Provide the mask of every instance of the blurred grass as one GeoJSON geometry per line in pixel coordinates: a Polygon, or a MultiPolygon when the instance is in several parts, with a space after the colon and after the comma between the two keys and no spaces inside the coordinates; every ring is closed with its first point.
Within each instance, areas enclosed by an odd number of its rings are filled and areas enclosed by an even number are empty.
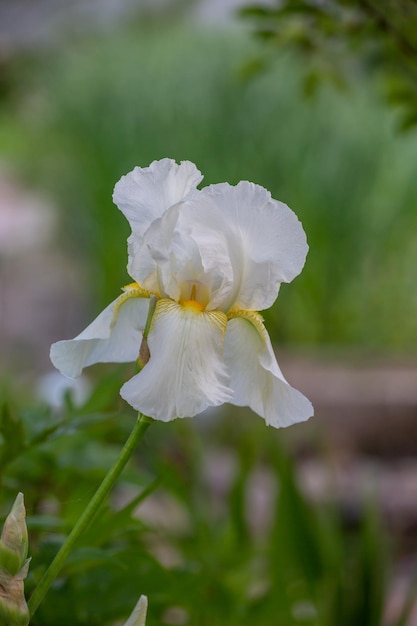
{"type": "Polygon", "coordinates": [[[350,89],[339,93],[325,88],[313,100],[303,100],[299,61],[283,53],[267,74],[247,79],[255,44],[243,33],[200,31],[162,25],[158,28],[137,29],[79,41],[60,53],[42,54],[28,62],[19,60],[15,68],[20,82],[12,105],[18,112],[11,125],[11,104],[4,104],[0,124],[9,157],[19,162],[27,178],[56,195],[63,220],[59,243],[71,254],[85,259],[85,284],[90,290],[92,316],[114,297],[129,278],[125,272],[127,223],[111,202],[112,188],[120,176],[135,167],[166,156],[194,161],[205,175],[204,183],[247,179],[268,187],[273,196],[291,205],[304,224],[310,246],[306,268],[293,286],[283,286],[278,302],[266,316],[273,339],[303,345],[350,346],[379,351],[409,351],[417,330],[416,259],[417,245],[417,133],[397,134],[395,116],[381,103],[376,86],[369,77],[359,77],[350,89]]]}

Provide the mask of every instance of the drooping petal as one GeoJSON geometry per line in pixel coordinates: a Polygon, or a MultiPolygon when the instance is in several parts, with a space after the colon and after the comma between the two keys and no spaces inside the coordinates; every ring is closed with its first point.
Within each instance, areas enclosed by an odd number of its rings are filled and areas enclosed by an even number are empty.
{"type": "Polygon", "coordinates": [[[154,220],[161,216],[168,208],[181,201],[200,183],[203,177],[194,164],[188,161],[183,161],[178,165],[174,160],[166,158],[161,160],[152,162],[150,166],[145,168],[136,167],[129,173],[121,178],[115,186],[113,197],[114,202],[129,221],[135,243],[141,240],[146,230],[154,220]]]}
{"type": "Polygon", "coordinates": [[[109,305],[83,332],[73,339],[60,341],[51,346],[50,357],[53,365],[65,375],[71,378],[75,378],[81,374],[83,368],[99,362],[132,362],[137,359],[141,342],[141,334],[146,322],[149,300],[141,297],[133,297],[127,298],[124,294],[109,305]]]}
{"type": "Polygon", "coordinates": [[[282,374],[275,357],[268,334],[261,321],[254,318],[253,322],[244,317],[236,317],[228,322],[225,339],[225,360],[230,376],[230,386],[233,391],[233,397],[230,402],[238,406],[247,406],[264,418],[267,424],[277,428],[286,426],[306,420],[313,415],[314,411],[312,404],[304,395],[289,385],[282,374]]]}
{"type": "Polygon", "coordinates": [[[157,420],[169,421],[177,417],[191,417],[211,406],[216,406],[228,401],[232,395],[228,384],[229,380],[223,358],[224,335],[227,319],[223,313],[202,311],[196,308],[183,306],[168,300],[159,300],[157,306],[148,340],[151,358],[141,372],[128,381],[121,389],[121,396],[137,410],[157,420]]]}
{"type": "Polygon", "coordinates": [[[197,243],[200,250],[203,265],[208,271],[213,265],[216,249],[213,245],[213,237],[220,246],[222,241],[226,241],[229,261],[233,269],[233,286],[226,280],[214,296],[209,308],[219,308],[226,311],[233,306],[250,310],[262,310],[270,307],[275,300],[281,283],[290,281],[302,270],[308,249],[305,233],[296,215],[286,205],[271,198],[270,193],[264,188],[249,182],[243,181],[234,187],[224,183],[209,186],[193,194],[180,206],[177,228],[187,230],[197,243]]]}

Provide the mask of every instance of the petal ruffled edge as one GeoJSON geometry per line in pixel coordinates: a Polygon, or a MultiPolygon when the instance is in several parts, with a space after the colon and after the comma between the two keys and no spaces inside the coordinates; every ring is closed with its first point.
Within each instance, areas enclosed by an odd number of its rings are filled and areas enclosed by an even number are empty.
{"type": "MultiPolygon", "coordinates": [[[[142,168],[137,166],[132,171],[125,175],[116,183],[113,194],[113,201],[129,221],[133,237],[140,240],[151,223],[160,216],[170,207],[185,199],[190,192],[196,188],[203,178],[202,174],[191,161],[182,161],[179,165],[173,159],[166,158],[152,162],[148,167],[142,168]]],[[[134,248],[133,243],[130,248],[134,248]]]]}
{"type": "Polygon", "coordinates": [[[121,389],[121,396],[137,410],[157,420],[170,421],[178,417],[192,417],[210,406],[217,406],[230,400],[232,393],[228,385],[229,379],[223,359],[224,336],[227,320],[226,316],[220,312],[195,311],[165,299],[158,301],[148,339],[148,343],[151,357],[141,372],[128,381],[121,389]]]}
{"type": "Polygon", "coordinates": [[[231,319],[228,323],[225,338],[225,360],[230,376],[230,386],[233,391],[233,397],[230,402],[238,406],[249,406],[252,410],[265,419],[267,424],[276,428],[288,426],[295,423],[305,421],[315,413],[310,401],[300,392],[289,385],[282,374],[275,357],[268,334],[260,319],[251,321],[243,316],[231,319]]]}
{"type": "MultiPolygon", "coordinates": [[[[258,185],[246,181],[242,181],[235,186],[223,183],[208,186],[189,198],[185,203],[180,205],[179,212],[181,222],[194,233],[197,241],[205,226],[210,231],[215,230],[227,239],[230,259],[234,273],[234,287],[232,292],[228,289],[215,304],[223,310],[233,306],[250,310],[262,310],[270,307],[275,300],[282,282],[290,282],[302,271],[308,250],[305,232],[297,216],[287,205],[272,198],[270,192],[258,185]]],[[[205,260],[202,254],[203,265],[205,260]]]]}
{"type": "Polygon", "coordinates": [[[50,351],[50,357],[53,364],[61,373],[70,378],[74,378],[80,375],[84,367],[101,362],[134,362],[138,357],[143,328],[146,322],[149,303],[147,298],[133,296],[129,294],[123,294],[114,301],[81,333],[73,339],[60,341],[52,344],[50,351]]]}

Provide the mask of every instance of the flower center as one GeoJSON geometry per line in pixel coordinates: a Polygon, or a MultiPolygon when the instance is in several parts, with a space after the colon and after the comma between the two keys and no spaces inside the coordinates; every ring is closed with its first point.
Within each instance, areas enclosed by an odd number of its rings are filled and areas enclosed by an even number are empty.
{"type": "Polygon", "coordinates": [[[180,301],[180,304],[184,307],[191,310],[196,313],[204,310],[209,299],[208,296],[208,291],[205,286],[200,284],[192,283],[191,286],[191,290],[189,284],[183,288],[183,297],[180,301]]]}
{"type": "Polygon", "coordinates": [[[204,310],[204,305],[197,301],[192,299],[183,302],[182,305],[183,307],[191,310],[196,313],[200,312],[204,310]]]}

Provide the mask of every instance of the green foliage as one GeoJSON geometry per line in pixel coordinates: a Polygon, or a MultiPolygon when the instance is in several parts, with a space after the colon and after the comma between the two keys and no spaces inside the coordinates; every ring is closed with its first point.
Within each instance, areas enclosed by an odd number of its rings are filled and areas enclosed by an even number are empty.
{"type": "MultiPolygon", "coordinates": [[[[388,552],[386,535],[374,506],[365,507],[355,525],[334,505],[312,504],[299,489],[295,465],[280,444],[280,434],[265,428],[248,428],[244,419],[239,430],[234,427],[238,415],[224,416],[221,423],[214,420],[209,430],[203,421],[178,421],[170,425],[154,423],[108,504],[79,542],[31,623],[37,625],[109,626],[128,617],[140,592],[149,596],[148,626],[161,626],[178,622],[206,626],[257,626],[310,624],[317,626],[382,625],[387,593],[388,552]],[[209,478],[211,470],[221,464],[221,459],[227,460],[221,483],[209,478]],[[259,518],[256,495],[264,492],[268,510],[259,518]]],[[[121,447],[134,418],[133,414],[116,416],[113,410],[97,413],[93,398],[99,396],[96,390],[81,409],[69,405],[60,419],[40,407],[31,410],[13,409],[14,423],[19,423],[26,444],[3,469],[2,508],[7,512],[17,483],[25,487],[32,562],[26,592],[31,592],[121,447]]],[[[405,626],[416,593],[413,585],[397,624],[389,626],[405,626]]],[[[14,438],[8,426],[2,430],[3,448],[14,438]]]]}
{"type": "Polygon", "coordinates": [[[404,129],[417,125],[417,6],[414,0],[326,0],[278,0],[276,6],[250,5],[241,10],[241,16],[254,23],[258,38],[266,42],[277,55],[283,46],[294,48],[303,55],[305,63],[304,91],[311,96],[323,80],[330,80],[339,85],[359,69],[367,75],[377,71],[384,78],[389,99],[403,108],[402,125],[404,129]]]}

